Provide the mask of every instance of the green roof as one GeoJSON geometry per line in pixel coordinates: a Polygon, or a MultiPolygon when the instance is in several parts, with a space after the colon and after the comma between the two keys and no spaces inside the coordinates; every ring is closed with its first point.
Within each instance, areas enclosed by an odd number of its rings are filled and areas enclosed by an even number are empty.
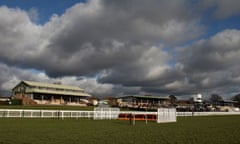
{"type": "Polygon", "coordinates": [[[79,87],[75,86],[64,85],[60,84],[55,84],[43,83],[39,82],[27,81],[21,81],[24,83],[30,86],[43,87],[52,88],[63,89],[70,90],[85,91],[79,87]]]}
{"type": "Polygon", "coordinates": [[[89,94],[84,92],[78,91],[74,92],[68,91],[63,91],[49,90],[45,90],[33,88],[34,89],[31,89],[25,92],[30,93],[38,93],[53,94],[64,95],[79,96],[84,96],[88,97],[92,95],[89,94]]]}
{"type": "Polygon", "coordinates": [[[27,81],[21,81],[20,83],[15,86],[12,90],[13,90],[21,84],[23,83],[31,88],[26,90],[26,93],[38,93],[55,94],[67,95],[78,96],[91,96],[91,95],[85,92],[84,91],[84,90],[79,87],[75,86],[64,85],[60,84],[51,84],[39,82],[27,81]]]}

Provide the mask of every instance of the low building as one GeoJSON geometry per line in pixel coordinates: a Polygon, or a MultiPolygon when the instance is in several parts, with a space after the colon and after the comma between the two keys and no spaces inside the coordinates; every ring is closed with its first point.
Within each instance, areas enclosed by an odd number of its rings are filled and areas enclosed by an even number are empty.
{"type": "Polygon", "coordinates": [[[10,97],[6,97],[0,96],[0,105],[8,105],[10,102],[10,97]]]}
{"type": "Polygon", "coordinates": [[[59,84],[51,84],[38,82],[28,81],[21,81],[20,83],[15,86],[12,90],[12,96],[16,98],[17,99],[21,99],[24,105],[35,104],[56,105],[86,105],[86,101],[91,95],[87,93],[82,89],[76,86],[71,86],[59,84]]]}
{"type": "Polygon", "coordinates": [[[238,109],[237,104],[238,102],[237,101],[227,100],[220,100],[218,101],[213,104],[216,109],[216,111],[239,111],[239,107],[238,109]]]}
{"type": "Polygon", "coordinates": [[[156,109],[160,107],[168,107],[170,105],[169,98],[169,97],[158,96],[146,95],[131,95],[127,96],[119,97],[117,101],[118,101],[119,108],[120,107],[125,107],[137,109],[156,109]]]}

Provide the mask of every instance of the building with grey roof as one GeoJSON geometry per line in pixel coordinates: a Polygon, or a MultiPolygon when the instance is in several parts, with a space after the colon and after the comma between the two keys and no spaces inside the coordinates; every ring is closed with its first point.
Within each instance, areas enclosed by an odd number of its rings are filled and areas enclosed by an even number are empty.
{"type": "Polygon", "coordinates": [[[87,99],[92,96],[91,95],[87,93],[82,89],[76,86],[72,86],[59,84],[53,84],[37,82],[29,81],[22,81],[16,85],[12,90],[12,96],[18,99],[22,99],[24,105],[25,104],[35,104],[56,105],[86,105],[87,101],[87,99]]]}

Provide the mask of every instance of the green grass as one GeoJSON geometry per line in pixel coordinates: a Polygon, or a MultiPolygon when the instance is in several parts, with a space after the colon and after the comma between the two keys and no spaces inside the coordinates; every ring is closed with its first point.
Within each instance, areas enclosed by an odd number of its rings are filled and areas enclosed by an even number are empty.
{"type": "Polygon", "coordinates": [[[137,121],[134,126],[130,125],[128,121],[110,120],[74,119],[66,119],[62,120],[54,119],[49,119],[5,118],[0,118],[0,144],[45,144],[43,143],[50,144],[93,144],[239,144],[240,142],[239,136],[240,126],[240,116],[209,116],[207,117],[178,117],[177,123],[172,123],[158,124],[154,122],[149,122],[146,125],[144,121],[137,121]]]}

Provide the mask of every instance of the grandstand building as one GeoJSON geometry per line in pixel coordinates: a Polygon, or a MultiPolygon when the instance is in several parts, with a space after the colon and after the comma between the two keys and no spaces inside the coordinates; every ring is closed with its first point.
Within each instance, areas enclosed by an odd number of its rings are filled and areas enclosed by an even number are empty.
{"type": "Polygon", "coordinates": [[[131,95],[127,96],[119,97],[117,101],[118,101],[119,108],[120,107],[126,107],[136,109],[156,109],[162,107],[169,107],[170,102],[169,101],[169,97],[158,96],[148,95],[131,95]]]}
{"type": "Polygon", "coordinates": [[[82,89],[78,87],[59,84],[51,84],[38,82],[28,81],[21,81],[20,83],[15,86],[12,90],[12,96],[17,99],[21,99],[23,104],[26,105],[36,104],[53,105],[86,105],[88,101],[87,100],[91,95],[87,93],[82,89]]]}

